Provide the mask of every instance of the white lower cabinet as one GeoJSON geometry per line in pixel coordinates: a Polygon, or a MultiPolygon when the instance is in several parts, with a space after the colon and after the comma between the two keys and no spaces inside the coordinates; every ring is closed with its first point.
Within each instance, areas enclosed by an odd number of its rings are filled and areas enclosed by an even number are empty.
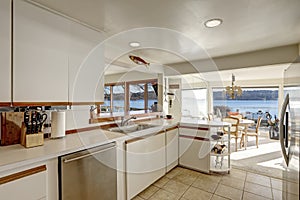
{"type": "Polygon", "coordinates": [[[140,139],[134,139],[126,141],[126,167],[125,165],[126,173],[127,200],[132,198],[145,189],[161,177],[166,173],[166,165],[165,142],[165,132],[163,132],[146,138],[140,139]]]}
{"type": "Polygon", "coordinates": [[[209,173],[210,171],[210,142],[209,140],[210,134],[208,130],[203,130],[184,128],[180,128],[179,145],[179,151],[180,153],[179,164],[186,167],[204,172],[209,173]]]}
{"type": "Polygon", "coordinates": [[[0,180],[1,184],[0,185],[0,189],[1,199],[8,199],[12,200],[27,199],[34,200],[43,199],[47,199],[47,176],[46,165],[42,165],[40,166],[32,167],[23,169],[19,171],[11,173],[1,176],[0,180]]]}
{"type": "Polygon", "coordinates": [[[215,172],[230,172],[230,135],[226,133],[223,137],[218,135],[218,131],[223,125],[221,125],[213,127],[181,127],[179,130],[179,151],[180,155],[179,156],[179,165],[186,167],[196,170],[208,173],[215,172]],[[221,152],[213,152],[213,149],[216,144],[218,148],[219,147],[223,146],[224,150],[221,152]],[[220,138],[216,140],[212,138],[220,138]]]}
{"type": "Polygon", "coordinates": [[[166,171],[168,172],[172,169],[178,165],[179,149],[178,133],[178,129],[179,128],[175,127],[166,130],[166,171]]]}

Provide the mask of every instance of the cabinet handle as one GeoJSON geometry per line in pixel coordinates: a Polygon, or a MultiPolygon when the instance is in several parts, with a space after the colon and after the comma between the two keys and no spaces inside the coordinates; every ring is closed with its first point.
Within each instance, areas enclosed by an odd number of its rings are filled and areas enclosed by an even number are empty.
{"type": "Polygon", "coordinates": [[[87,154],[73,158],[69,159],[64,159],[63,162],[66,163],[72,162],[77,160],[85,158],[93,155],[107,151],[112,149],[116,147],[114,146],[112,147],[107,148],[91,153],[87,154]]]}
{"type": "Polygon", "coordinates": [[[40,166],[23,171],[16,173],[0,178],[0,185],[3,184],[26,177],[40,172],[45,171],[47,170],[46,165],[41,165],[43,166],[40,166]]]}

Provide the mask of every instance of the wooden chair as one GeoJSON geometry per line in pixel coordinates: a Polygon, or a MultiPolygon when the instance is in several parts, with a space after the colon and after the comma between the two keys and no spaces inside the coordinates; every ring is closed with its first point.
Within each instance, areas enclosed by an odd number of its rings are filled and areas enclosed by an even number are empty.
{"type": "MultiPolygon", "coordinates": [[[[237,142],[239,135],[239,128],[238,130],[239,124],[239,120],[238,118],[230,117],[226,117],[222,119],[223,122],[227,122],[231,124],[230,131],[230,139],[233,138],[235,138],[235,151],[237,151],[237,142]]],[[[228,129],[227,127],[223,127],[224,134],[227,134],[228,133],[228,129]]]]}
{"type": "Polygon", "coordinates": [[[207,114],[208,116],[208,121],[212,121],[214,117],[213,118],[213,113],[209,113],[207,114]]]}
{"type": "Polygon", "coordinates": [[[230,115],[230,117],[241,119],[243,118],[243,115],[239,113],[240,114],[230,115]]]}
{"type": "MultiPolygon", "coordinates": [[[[255,136],[256,138],[256,145],[258,149],[258,137],[260,133],[259,134],[259,129],[261,122],[262,118],[260,115],[257,120],[256,127],[255,129],[247,129],[247,136],[255,136]]],[[[245,133],[246,132],[242,131],[241,130],[242,134],[240,145],[241,147],[244,146],[245,142],[245,133]]]]}

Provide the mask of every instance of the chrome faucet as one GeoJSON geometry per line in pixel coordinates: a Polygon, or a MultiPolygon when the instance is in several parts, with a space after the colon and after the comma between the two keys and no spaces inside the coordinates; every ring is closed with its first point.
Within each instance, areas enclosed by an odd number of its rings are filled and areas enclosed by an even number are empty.
{"type": "Polygon", "coordinates": [[[136,116],[131,116],[130,118],[126,119],[124,118],[126,117],[122,117],[121,122],[121,126],[126,126],[124,125],[128,124],[128,122],[132,119],[136,119],[136,116]]]}

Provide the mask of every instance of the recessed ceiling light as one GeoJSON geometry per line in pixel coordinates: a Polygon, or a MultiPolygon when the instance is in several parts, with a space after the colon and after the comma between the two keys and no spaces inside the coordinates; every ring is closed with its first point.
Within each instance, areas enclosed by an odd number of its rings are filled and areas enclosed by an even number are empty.
{"type": "Polygon", "coordinates": [[[222,20],[220,19],[214,18],[216,19],[211,19],[206,21],[204,24],[206,27],[211,28],[219,26],[221,23],[222,25],[222,20]]]}
{"type": "Polygon", "coordinates": [[[132,47],[136,47],[134,48],[139,47],[140,47],[140,43],[138,42],[131,42],[128,44],[132,47]]]}

